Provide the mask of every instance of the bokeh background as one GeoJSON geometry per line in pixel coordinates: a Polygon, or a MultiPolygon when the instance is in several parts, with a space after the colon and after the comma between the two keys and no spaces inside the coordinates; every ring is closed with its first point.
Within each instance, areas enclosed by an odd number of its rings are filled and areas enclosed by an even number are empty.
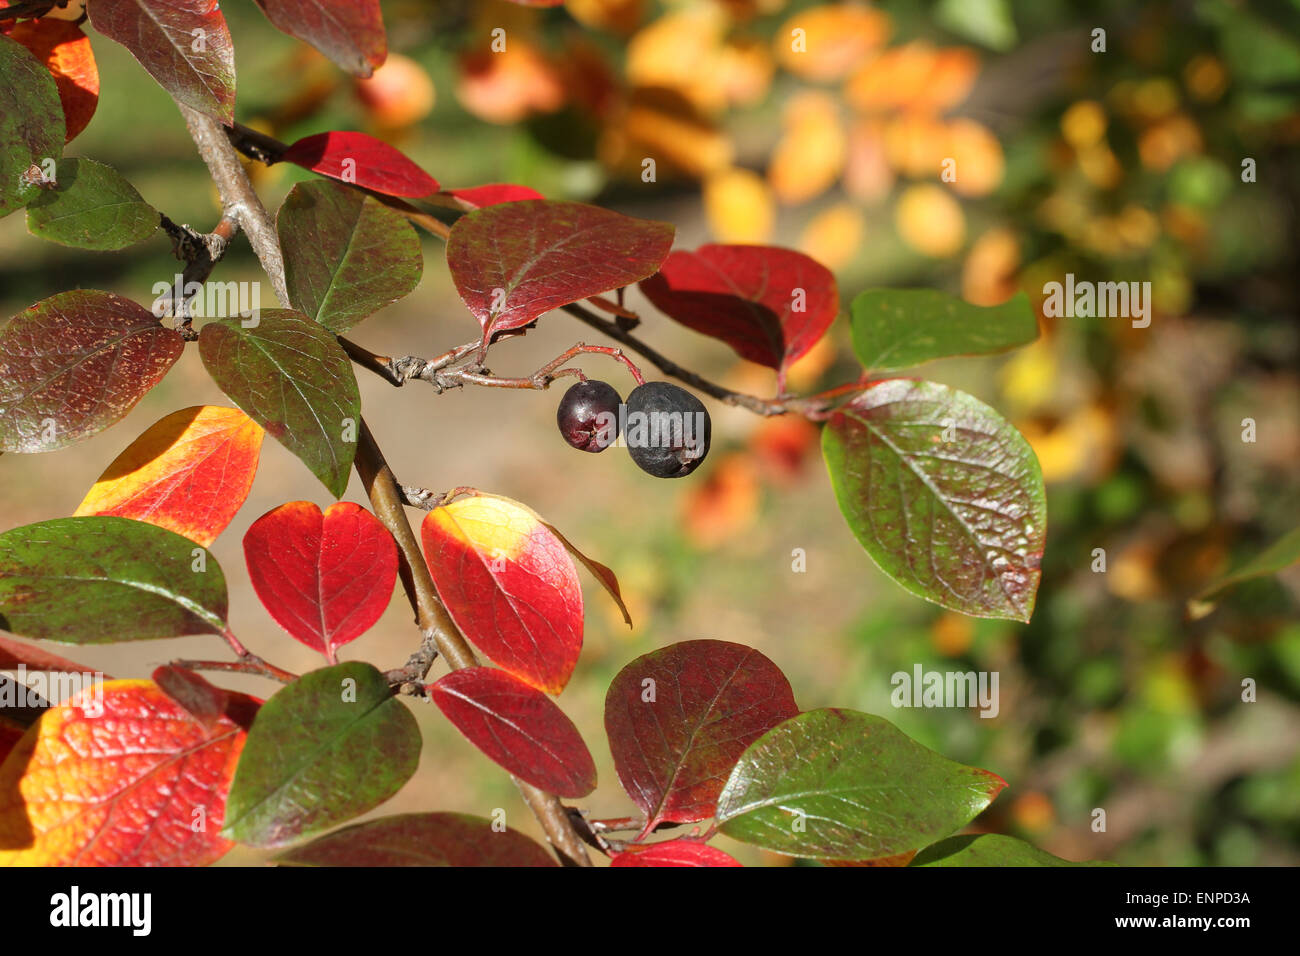
{"type": "MultiPolygon", "coordinates": [[[[779,0],[572,0],[546,11],[500,2],[384,0],[393,56],[372,82],[358,83],[270,26],[251,4],[227,4],[239,70],[239,120],[288,140],[330,128],[363,129],[399,145],[450,188],[505,180],[677,225],[679,249],[711,241],[776,243],[807,251],[837,272],[843,303],[872,285],[931,286],[986,305],[1063,278],[1152,281],[1155,313],[1149,329],[1107,319],[1044,319],[1041,341],[1010,356],[933,362],[922,374],[971,392],[1009,416],[1034,444],[1048,484],[1049,536],[1036,615],[1028,626],[953,615],[906,595],[874,567],[839,517],[809,423],[757,417],[712,403],[715,445],[706,465],[684,482],[646,477],[618,452],[593,457],[568,449],[553,427],[558,392],[398,390],[359,370],[364,408],[401,482],[438,489],[469,485],[524,500],[619,575],[636,623],[629,631],[599,588],[588,586],[585,652],[562,702],[596,754],[602,786],[582,805],[607,818],[634,812],[618,786],[601,725],[604,688],[632,658],[675,641],[709,637],[755,645],[788,673],[802,707],[847,706],[883,715],[936,751],[999,772],[1011,785],[973,828],[1016,834],[1070,859],[1102,858],[1140,865],[1300,863],[1300,578],[1295,569],[1238,586],[1208,616],[1190,617],[1186,604],[1205,584],[1300,524],[1300,327],[1297,310],[1300,107],[1300,5],[1293,0],[1152,3],[982,0],[819,5],[779,0]],[[999,671],[1002,712],[893,709],[891,673],[924,669],[999,671]],[[958,159],[957,181],[939,181],[944,157],[958,159]],[[507,52],[490,53],[491,29],[505,29],[507,52]],[[1241,702],[1244,677],[1258,682],[1257,702],[1241,702]],[[792,549],[806,550],[807,572],[792,572],[792,549]],[[1093,808],[1107,810],[1107,831],[1091,830],[1093,808]],[[643,158],[656,157],[656,181],[641,180],[643,158]],[[1107,572],[1092,572],[1094,548],[1106,549],[1107,572]],[[793,29],[803,29],[809,53],[792,50],[793,29]],[[1256,182],[1241,181],[1244,158],[1255,160],[1256,182]]],[[[170,100],[119,46],[91,34],[104,86],[97,115],[69,152],[112,164],[170,218],[207,230],[218,220],[217,199],[170,100]]],[[[148,425],[180,406],[225,402],[192,350],[124,422],[69,451],[0,461],[0,528],[69,515],[106,465],[148,425]]],[[[163,235],[119,254],[83,253],[30,238],[19,214],[0,221],[0,316],[69,287],[107,288],[147,304],[178,268],[163,235]]],[[[441,809],[487,815],[500,806],[513,827],[538,832],[505,775],[459,737],[431,706],[415,705],[427,741],[417,777],[378,813],[441,809]]],[[[252,649],[295,671],[320,665],[259,608],[244,573],[240,537],[256,516],[289,499],[329,500],[302,464],[268,440],[250,501],[212,549],[231,579],[233,628],[252,649]]],[[[426,272],[418,291],[355,329],[352,337],[378,353],[434,355],[479,333],[448,280],[441,243],[425,236],[426,272]]],[[[774,375],[658,315],[632,290],[644,338],[683,364],[738,389],[772,395],[774,375]]],[[[561,313],[493,351],[496,374],[525,374],[592,332],[561,313]]],[[[220,656],[209,638],[76,650],[72,657],[117,676],[138,676],[176,656],[220,656]]],[[[396,667],[417,640],[400,593],[379,625],[342,655],[396,667]]],[[[792,389],[810,390],[855,377],[845,319],[790,375],[792,389]]],[[[277,166],[250,170],[270,209],[304,173],[277,166]]],[[[213,278],[257,280],[260,272],[241,238],[213,278]]],[[[627,374],[594,356],[587,369],[629,390],[627,374]]],[[[790,862],[720,840],[745,862],[790,862]]],[[[265,696],[273,686],[239,677],[225,683],[265,696]]],[[[267,855],[237,849],[225,863],[257,863],[267,855]]],[[[355,477],[347,497],[365,502],[355,477]]]]}

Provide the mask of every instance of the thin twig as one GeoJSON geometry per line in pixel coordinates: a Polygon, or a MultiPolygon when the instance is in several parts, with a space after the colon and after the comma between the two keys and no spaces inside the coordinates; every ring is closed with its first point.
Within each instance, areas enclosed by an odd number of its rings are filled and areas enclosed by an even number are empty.
{"type": "Polygon", "coordinates": [[[248,654],[235,661],[215,661],[180,659],[172,661],[172,665],[192,670],[201,670],[239,673],[269,678],[288,685],[298,679],[298,675],[268,663],[256,655],[248,654]]]}
{"type": "MultiPolygon", "coordinates": [[[[368,427],[362,419],[355,464],[375,513],[393,535],[401,552],[403,581],[424,639],[403,671],[421,681],[432,663],[435,649],[455,669],[478,664],[466,641],[440,600],[405,512],[401,491],[368,427]]],[[[282,255],[273,221],[253,189],[232,143],[239,138],[238,130],[228,131],[211,118],[181,105],[188,128],[217,185],[226,213],[235,215],[248,237],[282,304],[289,305],[282,255]]],[[[557,797],[514,777],[516,785],[562,861],[569,865],[590,866],[586,849],[557,797]]]]}
{"type": "Polygon", "coordinates": [[[176,327],[187,341],[197,340],[197,334],[193,329],[189,290],[206,282],[215,266],[223,257],[230,242],[239,231],[239,223],[232,217],[225,214],[211,233],[201,233],[186,224],[176,224],[169,217],[161,215],[161,227],[173,239],[173,254],[187,264],[170,291],[164,303],[168,314],[177,319],[176,327]]]}

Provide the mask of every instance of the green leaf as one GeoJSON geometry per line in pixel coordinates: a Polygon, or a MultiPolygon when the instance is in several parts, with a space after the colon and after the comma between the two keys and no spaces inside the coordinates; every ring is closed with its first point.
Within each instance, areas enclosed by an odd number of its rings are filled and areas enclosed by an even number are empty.
{"type": "Polygon", "coordinates": [[[1262,552],[1235,570],[1216,579],[1206,586],[1193,601],[1189,602],[1189,609],[1194,617],[1202,617],[1214,608],[1216,597],[1226,590],[1243,581],[1276,573],[1300,560],[1300,527],[1285,534],[1262,552]]]}
{"type": "Polygon", "coordinates": [[[912,740],[883,718],[850,710],[824,709],[806,712],[781,723],[752,744],[740,757],[719,799],[717,813],[721,832],[738,840],[791,856],[840,860],[866,860],[895,855],[928,844],[961,828],[984,809],[1007,784],[994,774],[948,760],[912,740]]]}
{"type": "Polygon", "coordinates": [[[1115,865],[1104,861],[1069,862],[1016,838],[994,834],[956,836],[938,842],[920,851],[909,865],[913,867],[984,867],[1005,866],[1028,867],[1097,867],[1115,865]]]}
{"type": "Polygon", "coordinates": [[[965,393],[932,382],[894,379],[878,382],[834,413],[822,435],[823,452],[839,507],[853,533],[878,566],[905,589],[936,604],[974,616],[1028,622],[1033,612],[1046,533],[1046,498],[1039,464],[1026,439],[994,410],[965,393]]]}
{"type": "Polygon", "coordinates": [[[0,218],[29,203],[41,190],[23,177],[31,165],[40,166],[48,159],[58,159],[62,154],[66,130],[63,110],[55,82],[49,70],[22,45],[7,37],[0,35],[0,102],[5,106],[0,111],[0,218]]]}
{"type": "Polygon", "coordinates": [[[0,450],[27,453],[49,452],[87,438],[121,420],[162,378],[183,352],[185,342],[178,331],[164,327],[153,313],[131,300],[98,290],[72,290],[39,301],[0,327],[0,450]]]}
{"type": "Polygon", "coordinates": [[[328,181],[295,184],[279,210],[276,227],[284,253],[288,287],[294,307],[336,332],[344,332],[381,308],[413,291],[421,278],[423,263],[420,241],[413,227],[398,213],[356,189],[328,181]]]}
{"type": "Polygon", "coordinates": [[[941,0],[935,11],[936,22],[942,26],[997,51],[1005,51],[1014,47],[1018,40],[1018,35],[1008,0],[941,0]]]}
{"type": "Polygon", "coordinates": [[[57,187],[42,191],[27,207],[27,226],[32,235],[68,246],[94,250],[117,250],[146,239],[157,229],[160,219],[159,213],[144,201],[132,185],[111,167],[85,159],[66,159],[57,165],[57,187]]]}
{"type": "Polygon", "coordinates": [[[337,499],[345,492],[356,447],[356,434],[360,421],[360,396],[350,361],[332,333],[294,310],[261,310],[256,326],[245,328],[241,319],[212,322],[202,328],[199,339],[200,356],[214,380],[238,406],[306,464],[337,499]]]}
{"type": "Polygon", "coordinates": [[[248,735],[226,805],[224,836],[245,844],[262,847],[278,847],[359,816],[390,798],[416,772],[422,739],[414,716],[393,694],[382,674],[370,664],[350,662],[308,673],[274,695],[260,709],[248,735]]]}
{"type": "Polygon", "coordinates": [[[989,354],[1024,345],[1038,338],[1037,319],[1026,295],[1019,293],[1003,304],[987,307],[971,305],[956,297],[934,290],[904,290],[880,289],[861,292],[851,303],[851,328],[854,351],[865,368],[873,370],[903,369],[933,360],[952,356],[989,354]]]}
{"type": "Polygon", "coordinates": [[[147,523],[118,517],[95,516],[56,519],[15,528],[0,535],[0,628],[22,636],[78,644],[97,644],[222,632],[226,628],[227,590],[223,573],[214,555],[185,537],[147,523]]]}

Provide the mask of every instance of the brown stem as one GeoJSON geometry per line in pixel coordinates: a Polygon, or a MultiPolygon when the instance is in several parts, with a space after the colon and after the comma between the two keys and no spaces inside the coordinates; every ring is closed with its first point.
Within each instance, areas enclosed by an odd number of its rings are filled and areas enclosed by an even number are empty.
{"type": "Polygon", "coordinates": [[[189,306],[190,297],[187,290],[193,285],[200,285],[208,279],[215,266],[223,257],[230,242],[238,232],[239,224],[233,216],[224,215],[211,233],[203,234],[186,224],[177,225],[169,217],[161,215],[161,227],[173,239],[173,251],[177,259],[185,262],[185,267],[168,295],[166,302],[167,314],[177,318],[177,328],[188,342],[198,338],[193,329],[189,306]]]}
{"type": "Polygon", "coordinates": [[[269,678],[285,684],[288,684],[298,679],[298,675],[268,663],[256,655],[247,654],[234,661],[214,661],[181,659],[172,661],[172,665],[192,670],[201,670],[239,673],[269,678]]]}
{"type": "MultiPolygon", "coordinates": [[[[354,463],[376,514],[394,536],[402,555],[403,579],[423,636],[422,644],[403,671],[422,679],[432,664],[435,649],[456,669],[478,664],[465,639],[438,598],[431,577],[405,513],[400,488],[363,419],[354,463]]],[[[234,217],[245,231],[283,306],[289,303],[282,256],[274,224],[251,185],[232,143],[252,131],[228,130],[214,120],[183,105],[179,107],[197,147],[217,185],[226,214],[234,217]]],[[[586,850],[558,798],[515,778],[523,799],[538,820],[562,862],[571,865],[591,865],[586,850]]],[[[432,223],[419,223],[432,229],[432,223]]]]}

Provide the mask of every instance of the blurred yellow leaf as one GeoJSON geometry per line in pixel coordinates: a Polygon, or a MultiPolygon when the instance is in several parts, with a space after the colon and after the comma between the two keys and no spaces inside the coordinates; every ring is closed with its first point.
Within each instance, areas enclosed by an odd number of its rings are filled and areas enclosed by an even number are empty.
{"type": "Polygon", "coordinates": [[[633,90],[625,112],[606,127],[600,149],[601,160],[609,167],[639,176],[643,174],[645,159],[654,159],[657,178],[675,172],[701,179],[731,167],[734,150],[730,140],[713,122],[699,114],[685,98],[672,90],[633,90]]]}
{"type": "Polygon", "coordinates": [[[940,186],[931,184],[919,184],[908,187],[899,198],[895,211],[896,228],[903,241],[922,254],[937,258],[947,258],[960,250],[965,238],[965,218],[960,206],[952,196],[940,186]]]}
{"type": "Polygon", "coordinates": [[[1040,338],[1026,347],[1014,352],[999,371],[999,384],[1004,399],[1013,409],[1028,413],[1046,406],[1054,396],[1060,373],[1055,341],[1045,338],[1040,338]]]}
{"type": "Polygon", "coordinates": [[[1046,426],[1034,420],[1018,423],[1018,427],[1037,455],[1045,482],[1049,483],[1076,479],[1094,482],[1111,471],[1117,459],[1118,439],[1113,413],[1095,403],[1076,410],[1062,421],[1046,426]]]}
{"type": "Polygon", "coordinates": [[[978,74],[979,58],[973,50],[958,47],[937,49],[922,40],[885,50],[859,66],[848,79],[845,88],[846,99],[855,108],[868,112],[898,110],[939,114],[958,104],[968,96],[978,74]]]}
{"type": "Polygon", "coordinates": [[[1079,149],[1095,146],[1101,142],[1105,134],[1107,126],[1107,117],[1101,104],[1091,99],[1073,103],[1062,115],[1060,123],[1063,136],[1072,147],[1079,149]]]}
{"type": "Polygon", "coordinates": [[[828,189],[839,177],[844,165],[846,153],[846,141],[834,99],[820,92],[805,92],[791,99],[783,112],[784,132],[771,157],[768,169],[768,178],[779,201],[789,204],[797,204],[813,198],[828,189]]]}
{"type": "Polygon", "coordinates": [[[645,0],[565,0],[565,7],[576,20],[586,26],[605,30],[623,35],[630,33],[642,22],[645,10],[645,0]]]}
{"type": "Polygon", "coordinates": [[[1017,291],[1017,275],[1020,263],[1019,241],[1012,229],[1003,227],[989,230],[975,240],[965,260],[962,276],[962,297],[974,305],[987,306],[999,304],[1010,298],[1017,291]]]}
{"type": "Polygon", "coordinates": [[[770,190],[765,180],[753,171],[737,168],[731,168],[709,176],[704,183],[704,202],[706,215],[712,235],[722,243],[765,243],[771,238],[775,223],[775,204],[770,190]]]}
{"type": "Polygon", "coordinates": [[[865,218],[861,210],[849,203],[838,203],[818,213],[805,227],[801,234],[798,244],[799,249],[833,271],[842,268],[852,260],[862,243],[865,230],[865,218]]]}
{"type": "Polygon", "coordinates": [[[891,31],[891,22],[885,13],[861,5],[844,3],[813,7],[798,13],[785,22],[775,35],[773,45],[779,63],[791,73],[803,79],[819,82],[835,81],[842,78],[865,57],[885,43],[891,31]]]}
{"type": "Polygon", "coordinates": [[[895,177],[886,155],[883,125],[882,121],[866,118],[854,120],[850,126],[847,141],[847,154],[843,185],[845,190],[852,198],[864,202],[876,202],[888,195],[894,185],[895,177]]]}
{"type": "Polygon", "coordinates": [[[1168,170],[1179,158],[1200,152],[1202,148],[1202,136],[1199,128],[1191,118],[1181,114],[1176,114],[1145,130],[1139,138],[1139,153],[1142,163],[1150,169],[1162,172],[1168,170]]]}
{"type": "Polygon", "coordinates": [[[716,69],[727,24],[726,12],[711,4],[698,4],[664,15],[635,34],[628,43],[626,55],[626,76],[631,85],[643,87],[663,87],[677,91],[699,110],[710,113],[721,110],[726,100],[723,82],[716,69]]]}
{"type": "Polygon", "coordinates": [[[884,126],[884,139],[887,158],[893,168],[904,175],[914,178],[936,178],[940,173],[943,160],[949,155],[947,130],[943,122],[930,115],[921,113],[902,113],[888,120],[884,126]]]}
{"type": "Polygon", "coordinates": [[[955,177],[951,183],[952,189],[962,196],[981,197],[993,192],[1001,183],[1004,172],[1004,159],[1001,144],[991,131],[981,124],[973,120],[963,118],[952,121],[947,128],[948,140],[946,156],[955,159],[955,177]]]}
{"type": "Polygon", "coordinates": [[[719,52],[716,67],[724,95],[730,104],[742,106],[752,105],[762,100],[770,87],[775,67],[767,47],[755,39],[736,39],[725,44],[719,52]]]}

